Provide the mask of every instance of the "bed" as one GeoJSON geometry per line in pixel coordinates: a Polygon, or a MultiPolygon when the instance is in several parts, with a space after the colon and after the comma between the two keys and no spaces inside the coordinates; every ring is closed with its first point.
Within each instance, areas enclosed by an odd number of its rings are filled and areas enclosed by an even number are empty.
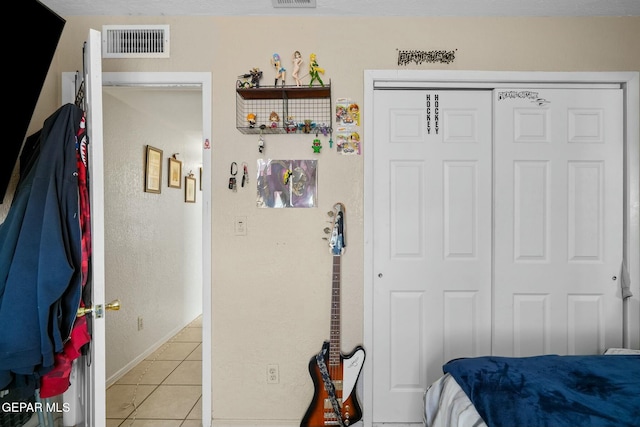
{"type": "Polygon", "coordinates": [[[424,422],[427,427],[607,427],[640,426],[640,350],[610,349],[603,355],[579,356],[548,355],[527,357],[501,357],[493,356],[453,359],[443,366],[444,375],[428,388],[424,396],[424,422]]]}

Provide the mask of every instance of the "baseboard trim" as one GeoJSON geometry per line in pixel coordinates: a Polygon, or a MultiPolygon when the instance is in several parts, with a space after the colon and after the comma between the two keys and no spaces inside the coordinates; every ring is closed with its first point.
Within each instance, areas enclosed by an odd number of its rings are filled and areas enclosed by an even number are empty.
{"type": "MultiPolygon", "coordinates": [[[[242,420],[220,419],[213,419],[211,426],[214,427],[300,427],[300,419],[293,420],[268,420],[264,419],[256,420],[242,420]]],[[[357,422],[350,427],[362,427],[362,421],[357,422]]]]}
{"type": "Polygon", "coordinates": [[[212,427],[292,427],[296,427],[300,425],[300,420],[239,420],[217,419],[212,419],[212,427]]]}

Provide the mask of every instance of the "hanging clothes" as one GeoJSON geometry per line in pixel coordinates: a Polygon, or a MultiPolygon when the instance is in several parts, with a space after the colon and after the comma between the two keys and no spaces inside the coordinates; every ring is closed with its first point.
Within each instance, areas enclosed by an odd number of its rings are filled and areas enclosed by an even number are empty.
{"type": "Polygon", "coordinates": [[[70,335],[80,302],[82,283],[82,248],[76,143],[76,139],[83,115],[82,109],[72,104],[65,104],[45,121],[41,132],[39,151],[26,176],[19,184],[6,219],[0,227],[0,326],[0,390],[10,383],[14,375],[34,375],[38,377],[50,371],[55,366],[55,354],[63,351],[64,343],[70,335]]]}
{"type": "MultiPolygon", "coordinates": [[[[48,398],[62,394],[69,388],[72,366],[72,362],[80,356],[85,345],[90,342],[91,337],[89,332],[88,317],[83,316],[77,318],[74,324],[69,339],[65,342],[63,352],[56,353],[54,368],[42,376],[39,384],[40,388],[39,392],[40,398],[48,398]]],[[[79,205],[80,212],[79,219],[82,238],[81,243],[82,250],[81,267],[81,287],[84,295],[87,288],[91,252],[90,213],[88,178],[88,139],[86,133],[86,117],[83,116],[76,139],[76,156],[78,172],[78,183],[79,205]]],[[[85,306],[82,297],[79,303],[81,307],[85,306]]]]}

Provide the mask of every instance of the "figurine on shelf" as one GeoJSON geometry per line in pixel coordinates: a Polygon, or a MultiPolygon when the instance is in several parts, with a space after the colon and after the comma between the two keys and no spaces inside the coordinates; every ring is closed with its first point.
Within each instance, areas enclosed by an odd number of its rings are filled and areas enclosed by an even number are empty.
{"type": "Polygon", "coordinates": [[[278,79],[281,79],[283,88],[285,84],[286,74],[286,69],[282,66],[281,61],[279,54],[275,53],[274,53],[271,60],[271,64],[275,67],[276,71],[276,73],[274,87],[277,87],[278,83],[278,79]]]}
{"type": "Polygon", "coordinates": [[[299,76],[299,72],[302,64],[303,62],[302,57],[300,52],[296,50],[293,55],[292,61],[293,63],[293,67],[292,76],[294,80],[297,87],[301,87],[301,81],[299,76]]]}
{"type": "Polygon", "coordinates": [[[246,119],[248,123],[249,128],[254,128],[256,124],[256,115],[253,113],[249,113],[248,115],[247,113],[246,119]]]}
{"type": "Polygon", "coordinates": [[[260,79],[262,78],[263,74],[263,73],[259,68],[255,67],[250,71],[251,83],[253,87],[258,88],[260,87],[260,79]]]}
{"type": "Polygon", "coordinates": [[[259,88],[260,84],[260,80],[263,74],[259,69],[260,68],[254,67],[256,68],[251,69],[249,73],[246,73],[237,77],[240,79],[245,79],[244,81],[240,80],[237,80],[237,88],[259,88]],[[249,78],[251,80],[245,80],[249,78]]]}
{"type": "Polygon", "coordinates": [[[298,127],[297,123],[295,121],[293,116],[288,116],[284,123],[286,132],[289,133],[294,133],[297,131],[298,127]]]}
{"type": "Polygon", "coordinates": [[[303,121],[302,127],[302,131],[306,134],[311,133],[312,127],[312,121],[307,119],[303,121]]]}
{"type": "Polygon", "coordinates": [[[279,115],[274,111],[272,111],[270,115],[269,120],[271,123],[271,128],[275,129],[276,127],[277,129],[280,120],[279,115]]]}
{"type": "Polygon", "coordinates": [[[311,78],[309,85],[311,87],[316,79],[320,85],[324,87],[324,83],[318,74],[325,74],[325,69],[320,67],[319,66],[316,59],[316,54],[312,53],[310,56],[309,70],[309,74],[311,78]]]}

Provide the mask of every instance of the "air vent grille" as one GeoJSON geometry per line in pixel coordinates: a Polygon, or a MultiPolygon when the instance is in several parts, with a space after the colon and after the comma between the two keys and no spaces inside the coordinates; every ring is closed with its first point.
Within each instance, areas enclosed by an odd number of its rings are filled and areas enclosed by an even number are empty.
{"type": "Polygon", "coordinates": [[[169,25],[104,25],[102,31],[102,54],[103,58],[168,58],[170,42],[169,25]]]}
{"type": "Polygon", "coordinates": [[[272,0],[273,7],[276,8],[316,8],[316,0],[272,0]]]}

